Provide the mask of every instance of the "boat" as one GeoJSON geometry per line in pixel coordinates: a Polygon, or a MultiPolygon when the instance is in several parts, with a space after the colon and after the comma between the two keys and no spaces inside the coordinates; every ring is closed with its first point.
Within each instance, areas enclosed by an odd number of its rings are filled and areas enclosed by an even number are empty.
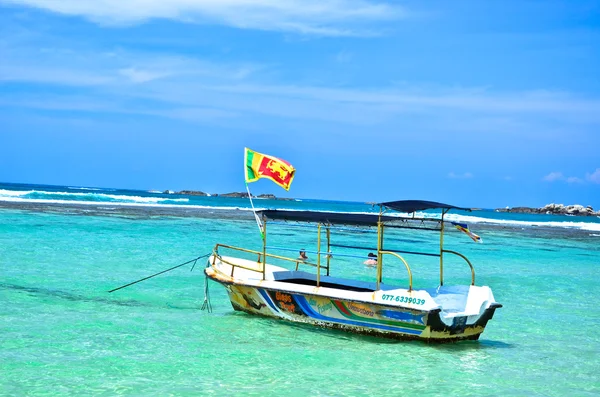
{"type": "Polygon", "coordinates": [[[449,210],[470,210],[432,201],[404,200],[377,204],[379,213],[349,213],[279,210],[263,210],[256,213],[261,222],[262,249],[250,249],[220,243],[216,244],[205,269],[206,277],[221,284],[226,288],[233,310],[322,327],[403,340],[420,340],[429,343],[444,343],[478,339],[496,310],[503,306],[496,302],[489,286],[475,286],[475,270],[469,259],[461,253],[444,248],[444,235],[449,223],[443,219],[449,210]],[[282,250],[297,253],[299,248],[267,246],[267,225],[274,223],[287,227],[302,226],[317,229],[316,250],[305,250],[316,257],[313,261],[290,257],[277,253],[282,250]],[[376,275],[372,281],[335,276],[335,262],[346,258],[366,258],[365,252],[374,252],[376,256],[376,275]],[[413,287],[413,275],[411,267],[406,259],[406,255],[439,257],[439,284],[437,280],[437,257],[433,284],[430,288],[418,289],[413,287]],[[470,285],[449,285],[444,282],[444,259],[454,255],[465,261],[470,272],[470,285]],[[397,233],[420,233],[420,231],[439,231],[439,247],[432,252],[405,249],[407,238],[397,238],[397,233]],[[402,282],[383,276],[393,269],[397,270],[403,266],[402,282]],[[428,210],[441,210],[441,216],[420,216],[416,213],[428,210]],[[346,244],[349,235],[357,235],[357,244],[346,244]],[[341,242],[333,239],[342,236],[341,242]]]}

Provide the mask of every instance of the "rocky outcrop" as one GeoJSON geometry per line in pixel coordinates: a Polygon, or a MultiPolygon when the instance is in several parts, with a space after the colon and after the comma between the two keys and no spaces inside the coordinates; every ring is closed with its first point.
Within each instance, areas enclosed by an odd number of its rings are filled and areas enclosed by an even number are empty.
{"type": "MultiPolygon", "coordinates": [[[[222,194],[217,194],[215,193],[211,194],[200,191],[188,190],[183,190],[177,192],[169,191],[165,191],[164,193],[195,196],[208,196],[217,197],[240,198],[248,198],[248,192],[234,192],[222,194]]],[[[286,200],[290,201],[295,199],[291,198],[279,198],[272,194],[261,194],[257,196],[251,196],[254,198],[266,199],[275,200],[286,200]]]]}
{"type": "Polygon", "coordinates": [[[543,214],[570,215],[577,216],[600,216],[600,211],[596,212],[593,210],[592,206],[585,207],[581,205],[566,205],[552,203],[540,208],[520,207],[498,209],[495,211],[500,212],[522,213],[543,214]]]}
{"type": "Polygon", "coordinates": [[[183,195],[202,196],[208,196],[208,194],[204,192],[200,191],[187,190],[183,190],[176,193],[177,194],[183,195]]]}
{"type": "Polygon", "coordinates": [[[231,192],[233,193],[220,194],[219,197],[242,198],[248,198],[249,196],[247,192],[231,192]]]}
{"type": "MultiPolygon", "coordinates": [[[[229,193],[217,195],[212,195],[215,196],[221,197],[240,198],[248,198],[248,193],[246,192],[231,192],[233,193],[229,193]]],[[[277,200],[292,200],[294,199],[283,198],[279,198],[272,194],[261,194],[257,196],[251,196],[254,198],[266,199],[277,200]]]]}
{"type": "Polygon", "coordinates": [[[539,213],[539,209],[535,208],[525,207],[516,207],[512,208],[508,208],[501,212],[506,212],[525,213],[539,213]]]}
{"type": "Polygon", "coordinates": [[[552,203],[545,206],[539,210],[543,213],[560,214],[571,215],[590,216],[595,215],[599,215],[599,212],[594,212],[593,208],[590,206],[585,207],[581,205],[571,205],[565,206],[561,204],[556,204],[552,203]]]}

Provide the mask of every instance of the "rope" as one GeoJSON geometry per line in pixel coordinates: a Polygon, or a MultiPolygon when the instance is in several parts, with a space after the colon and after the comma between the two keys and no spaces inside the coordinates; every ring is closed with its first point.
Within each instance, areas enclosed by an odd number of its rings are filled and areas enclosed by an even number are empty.
{"type": "Polygon", "coordinates": [[[198,257],[181,264],[162,271],[158,273],[152,275],[127,284],[116,288],[109,291],[107,292],[111,293],[116,291],[130,286],[140,282],[170,271],[188,264],[194,262],[194,267],[196,262],[200,259],[205,258],[211,255],[213,253],[209,253],[205,255],[203,255],[198,257]]]}
{"type": "Polygon", "coordinates": [[[192,272],[196,265],[198,259],[199,259],[201,258],[196,258],[194,261],[193,265],[190,270],[190,272],[192,272]]]}
{"type": "MultiPolygon", "coordinates": [[[[201,311],[206,310],[209,312],[207,313],[212,313],[212,307],[210,301],[209,288],[208,277],[205,272],[204,289],[204,295],[205,293],[204,299],[203,306],[202,304],[201,311]]],[[[207,267],[209,267],[209,264],[207,264],[207,267]]]]}

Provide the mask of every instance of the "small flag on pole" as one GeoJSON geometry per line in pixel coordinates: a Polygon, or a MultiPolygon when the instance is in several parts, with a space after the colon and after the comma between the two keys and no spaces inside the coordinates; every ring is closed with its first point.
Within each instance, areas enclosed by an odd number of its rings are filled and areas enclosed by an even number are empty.
{"type": "Polygon", "coordinates": [[[245,179],[246,183],[253,182],[261,178],[268,178],[288,191],[295,175],[295,169],[291,164],[284,160],[272,156],[259,153],[245,147],[245,179]]]}
{"type": "Polygon", "coordinates": [[[457,229],[463,232],[476,242],[482,243],[482,241],[481,237],[471,231],[466,223],[459,223],[451,222],[457,229]]]}

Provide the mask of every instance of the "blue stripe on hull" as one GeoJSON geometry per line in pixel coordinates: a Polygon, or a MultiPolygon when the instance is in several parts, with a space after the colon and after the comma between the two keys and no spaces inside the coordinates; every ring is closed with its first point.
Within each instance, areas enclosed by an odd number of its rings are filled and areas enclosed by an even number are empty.
{"type": "Polygon", "coordinates": [[[335,323],[358,326],[366,328],[372,328],[403,333],[415,335],[420,335],[423,331],[404,328],[395,327],[378,324],[357,321],[344,319],[339,319],[330,317],[326,317],[314,311],[310,305],[309,305],[304,296],[300,295],[294,295],[294,297],[304,312],[310,317],[320,320],[335,323]]]}
{"type": "MultiPolygon", "coordinates": [[[[306,316],[314,319],[333,323],[357,326],[364,328],[369,328],[408,334],[419,336],[422,332],[422,330],[415,330],[407,328],[396,327],[379,324],[329,317],[324,316],[314,311],[308,303],[303,295],[292,295],[306,316]]],[[[261,295],[267,304],[272,308],[275,313],[279,313],[280,311],[274,303],[268,293],[264,289],[256,288],[256,289],[261,295]]]]}
{"type": "Polygon", "coordinates": [[[280,311],[279,310],[274,304],[266,292],[262,289],[257,288],[258,292],[260,293],[263,298],[267,303],[276,313],[280,311]]]}

